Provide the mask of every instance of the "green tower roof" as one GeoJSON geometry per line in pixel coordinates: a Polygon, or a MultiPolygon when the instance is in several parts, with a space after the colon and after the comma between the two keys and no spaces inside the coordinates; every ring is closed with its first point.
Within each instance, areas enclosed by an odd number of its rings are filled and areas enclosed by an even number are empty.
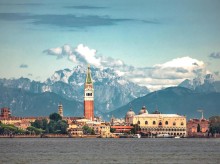
{"type": "Polygon", "coordinates": [[[92,84],[92,79],[90,70],[90,66],[88,66],[86,78],[86,83],[88,84],[92,84]]]}

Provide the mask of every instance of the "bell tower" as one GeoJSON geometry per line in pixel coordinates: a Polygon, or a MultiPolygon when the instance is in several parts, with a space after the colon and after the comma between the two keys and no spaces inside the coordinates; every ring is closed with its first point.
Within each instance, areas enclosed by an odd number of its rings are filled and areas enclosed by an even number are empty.
{"type": "Polygon", "coordinates": [[[91,75],[90,66],[88,66],[86,77],[84,92],[84,116],[85,118],[90,120],[94,120],[94,91],[92,79],[91,75]]]}
{"type": "Polygon", "coordinates": [[[58,108],[58,113],[62,118],[63,116],[63,107],[61,103],[59,103],[58,108]]]}

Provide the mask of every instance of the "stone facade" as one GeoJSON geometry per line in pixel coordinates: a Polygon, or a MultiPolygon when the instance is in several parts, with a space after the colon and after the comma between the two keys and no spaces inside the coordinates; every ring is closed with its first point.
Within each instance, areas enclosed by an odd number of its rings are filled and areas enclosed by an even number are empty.
{"type": "Polygon", "coordinates": [[[186,136],[186,117],[184,116],[179,115],[175,114],[161,114],[160,112],[156,112],[156,114],[149,114],[145,107],[143,107],[139,113],[141,114],[132,116],[128,118],[128,112],[125,118],[126,121],[130,121],[126,123],[131,123],[131,121],[133,125],[138,125],[139,131],[139,132],[144,133],[148,135],[152,134],[156,135],[161,134],[168,134],[174,136],[186,136]]]}
{"type": "Polygon", "coordinates": [[[187,132],[189,136],[193,136],[197,134],[198,133],[207,133],[209,130],[209,120],[207,120],[203,118],[201,119],[190,119],[187,123],[187,132]],[[198,131],[199,130],[201,131],[198,131]]]}

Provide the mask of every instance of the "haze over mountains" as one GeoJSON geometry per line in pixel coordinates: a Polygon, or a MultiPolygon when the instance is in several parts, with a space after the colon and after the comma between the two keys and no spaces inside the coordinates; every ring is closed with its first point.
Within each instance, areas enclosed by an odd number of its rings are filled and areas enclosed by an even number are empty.
{"type": "MultiPolygon", "coordinates": [[[[201,108],[205,110],[205,116],[210,116],[220,114],[219,109],[220,91],[219,82],[214,80],[213,75],[207,75],[203,78],[183,81],[178,87],[174,87],[150,93],[150,92],[146,87],[140,86],[119,76],[111,69],[105,69],[91,68],[95,91],[95,115],[108,119],[113,115],[116,117],[123,117],[131,106],[137,115],[137,113],[144,104],[152,113],[157,108],[163,113],[177,113],[185,115],[188,117],[198,117],[196,110],[201,108]]],[[[67,69],[57,71],[49,78],[44,82],[40,82],[32,81],[28,78],[10,79],[0,79],[0,89],[1,93],[0,98],[0,107],[6,106],[10,107],[13,115],[20,116],[46,116],[53,112],[57,112],[57,106],[60,101],[63,105],[64,109],[64,115],[69,116],[83,116],[83,106],[84,84],[86,73],[86,68],[80,65],[71,70],[67,69]]]]}

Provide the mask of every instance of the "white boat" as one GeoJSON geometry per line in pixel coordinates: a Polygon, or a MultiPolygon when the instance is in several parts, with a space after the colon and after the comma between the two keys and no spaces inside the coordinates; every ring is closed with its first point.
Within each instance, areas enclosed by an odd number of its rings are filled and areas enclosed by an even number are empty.
{"type": "Polygon", "coordinates": [[[135,134],[134,133],[133,138],[141,138],[141,135],[139,134],[135,134]]]}
{"type": "Polygon", "coordinates": [[[173,138],[180,138],[180,136],[176,136],[173,138]]]}

